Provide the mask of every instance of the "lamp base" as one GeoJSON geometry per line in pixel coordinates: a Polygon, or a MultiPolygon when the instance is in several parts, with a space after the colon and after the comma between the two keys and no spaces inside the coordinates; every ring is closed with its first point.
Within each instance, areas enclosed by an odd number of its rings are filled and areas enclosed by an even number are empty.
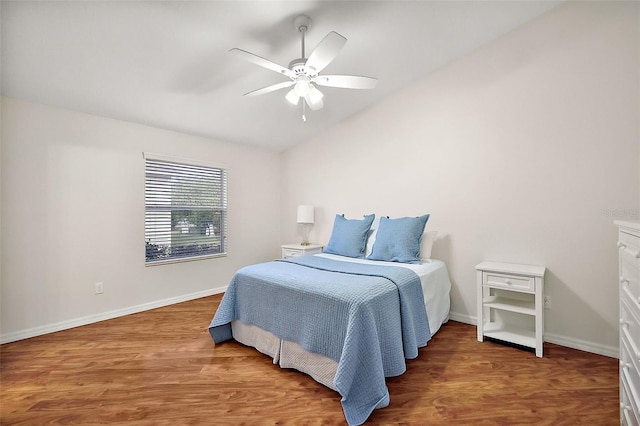
{"type": "Polygon", "coordinates": [[[310,245],[309,238],[309,233],[311,225],[312,224],[303,223],[305,224],[302,224],[303,237],[302,239],[301,246],[308,246],[310,245]]]}

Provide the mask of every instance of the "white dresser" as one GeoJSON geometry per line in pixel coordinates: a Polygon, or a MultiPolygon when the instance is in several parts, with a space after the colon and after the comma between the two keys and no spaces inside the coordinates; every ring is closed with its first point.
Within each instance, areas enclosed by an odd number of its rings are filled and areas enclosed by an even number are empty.
{"type": "Polygon", "coordinates": [[[620,332],[620,419],[622,425],[640,425],[640,223],[636,222],[616,221],[615,223],[619,228],[618,242],[619,260],[620,332]]]}

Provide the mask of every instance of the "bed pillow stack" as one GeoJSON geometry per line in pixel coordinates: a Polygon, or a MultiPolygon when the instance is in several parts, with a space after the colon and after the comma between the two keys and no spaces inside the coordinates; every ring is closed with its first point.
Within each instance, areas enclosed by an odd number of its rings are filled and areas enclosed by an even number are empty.
{"type": "Polygon", "coordinates": [[[379,225],[375,235],[375,239],[371,254],[366,258],[370,260],[387,261],[416,264],[421,262],[421,243],[426,223],[429,218],[429,214],[413,218],[407,217],[395,219],[391,219],[387,217],[381,217],[379,225]]]}
{"type": "Polygon", "coordinates": [[[342,215],[336,215],[331,236],[329,241],[324,251],[326,253],[339,255],[356,258],[363,258],[365,254],[367,238],[374,219],[376,215],[373,214],[369,215],[365,215],[362,220],[352,219],[347,219],[342,215]]]}

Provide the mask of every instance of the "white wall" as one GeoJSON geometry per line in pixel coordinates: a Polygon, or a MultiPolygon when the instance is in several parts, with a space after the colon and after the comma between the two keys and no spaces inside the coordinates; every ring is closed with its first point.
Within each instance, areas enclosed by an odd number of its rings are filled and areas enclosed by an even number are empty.
{"type": "Polygon", "coordinates": [[[278,154],[207,139],[59,109],[8,98],[2,98],[2,202],[1,329],[3,342],[155,306],[221,291],[239,267],[273,258],[279,255],[280,183],[280,159],[278,154]],[[221,163],[229,167],[229,256],[221,258],[148,267],[144,263],[144,169],[143,152],[221,163]],[[94,295],[94,282],[104,282],[104,295],[94,295]]]}
{"type": "Polygon", "coordinates": [[[336,212],[352,217],[373,213],[396,217],[432,213],[426,228],[440,231],[445,236],[434,246],[434,256],[447,262],[452,280],[452,318],[474,323],[476,314],[475,265],[485,259],[547,265],[546,295],[551,296],[552,309],[546,311],[546,340],[615,356],[618,336],[618,308],[616,230],[613,224],[617,212],[634,209],[639,205],[639,88],[637,3],[572,2],[561,7],[431,75],[415,85],[313,139],[283,154],[282,231],[284,241],[296,241],[295,206],[300,203],[315,204],[317,219],[310,239],[326,244],[336,212]]]}

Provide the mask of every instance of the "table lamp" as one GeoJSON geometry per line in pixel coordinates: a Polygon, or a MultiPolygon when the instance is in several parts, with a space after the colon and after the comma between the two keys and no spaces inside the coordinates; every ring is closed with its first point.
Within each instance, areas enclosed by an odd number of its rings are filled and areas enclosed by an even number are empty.
{"type": "Polygon", "coordinates": [[[302,246],[306,246],[310,245],[309,240],[309,232],[311,227],[314,223],[314,207],[311,205],[299,205],[297,209],[297,223],[302,225],[303,231],[303,240],[301,243],[302,246]]]}

